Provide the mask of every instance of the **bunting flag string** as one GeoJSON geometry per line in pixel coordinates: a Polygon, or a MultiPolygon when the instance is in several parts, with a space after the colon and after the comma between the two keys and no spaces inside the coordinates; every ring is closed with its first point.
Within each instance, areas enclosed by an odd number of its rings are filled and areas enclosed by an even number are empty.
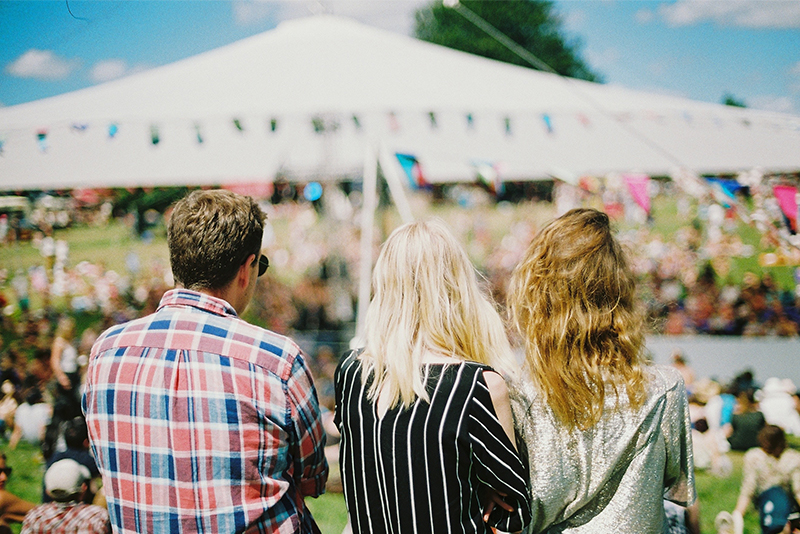
{"type": "Polygon", "coordinates": [[[732,199],[736,199],[736,194],[745,187],[745,186],[733,179],[722,179],[710,177],[705,177],[706,181],[713,185],[718,186],[723,194],[732,199]]]}
{"type": "Polygon", "coordinates": [[[430,185],[425,178],[420,164],[417,158],[413,155],[400,153],[396,153],[395,155],[406,175],[413,190],[430,187],[430,185]]]}
{"type": "MultiPolygon", "coordinates": [[[[779,131],[794,135],[800,134],[800,123],[791,118],[752,119],[746,116],[733,114],[722,118],[717,112],[702,114],[693,110],[660,110],[647,109],[638,111],[616,111],[613,116],[616,120],[626,123],[637,120],[664,125],[675,125],[678,120],[695,127],[765,129],[772,133],[779,131]]],[[[471,111],[460,112],[461,128],[466,132],[475,131],[479,126],[499,126],[509,139],[520,131],[528,132],[532,124],[538,121],[548,135],[555,135],[558,127],[571,122],[587,129],[595,126],[596,113],[577,110],[569,112],[521,112],[513,114],[494,114],[490,121],[471,111]]],[[[387,111],[386,116],[388,131],[395,133],[411,129],[421,121],[426,121],[432,133],[449,132],[445,126],[452,125],[447,112],[438,109],[411,113],[387,111]]],[[[365,132],[371,124],[363,115],[355,113],[333,113],[310,116],[303,114],[296,118],[302,121],[310,120],[314,133],[325,134],[339,132],[343,125],[352,122],[351,132],[365,132]]],[[[201,121],[188,119],[176,119],[166,122],[155,119],[150,128],[149,144],[160,145],[163,127],[172,130],[174,122],[185,123],[188,131],[200,146],[208,142],[207,135],[209,126],[206,119],[200,128],[201,121]]],[[[50,144],[60,138],[49,135],[57,129],[64,128],[77,133],[86,133],[95,125],[86,121],[72,121],[65,124],[50,125],[34,130],[40,152],[47,153],[50,144]]],[[[235,131],[243,135],[251,133],[245,124],[252,117],[235,116],[231,118],[218,118],[228,122],[235,131]]],[[[109,121],[106,126],[108,139],[115,139],[121,127],[136,126],[140,121],[109,121]]],[[[251,119],[266,125],[267,133],[278,133],[281,122],[276,115],[251,119]]],[[[16,130],[0,130],[0,135],[17,137],[30,135],[23,129],[16,130]]],[[[7,153],[15,145],[5,141],[4,149],[7,153]]],[[[720,183],[724,190],[726,183],[720,183]]]]}
{"type": "Polygon", "coordinates": [[[651,208],[651,204],[649,192],[649,188],[650,176],[643,174],[625,174],[623,178],[635,202],[649,215],[651,208]]]}
{"type": "Polygon", "coordinates": [[[496,196],[502,195],[504,191],[504,185],[500,176],[497,166],[491,162],[480,160],[471,161],[471,164],[475,169],[478,181],[484,185],[490,192],[496,196]]]}
{"type": "Polygon", "coordinates": [[[788,185],[773,185],[773,192],[780,208],[783,214],[789,222],[789,227],[792,234],[796,234],[798,229],[797,225],[798,214],[797,187],[788,185]]]}
{"type": "Polygon", "coordinates": [[[553,132],[553,127],[551,119],[549,115],[547,114],[542,114],[542,119],[545,125],[548,134],[552,134],[553,132]]]}
{"type": "Polygon", "coordinates": [[[37,140],[39,148],[42,152],[46,152],[48,147],[47,140],[48,131],[45,129],[40,129],[37,133],[37,140]]]}
{"type": "Polygon", "coordinates": [[[431,110],[428,114],[431,128],[433,129],[437,129],[438,127],[437,117],[435,112],[431,110]]]}
{"type": "Polygon", "coordinates": [[[390,131],[391,131],[395,132],[399,130],[399,121],[398,123],[396,112],[392,111],[388,113],[388,123],[390,131]]]}

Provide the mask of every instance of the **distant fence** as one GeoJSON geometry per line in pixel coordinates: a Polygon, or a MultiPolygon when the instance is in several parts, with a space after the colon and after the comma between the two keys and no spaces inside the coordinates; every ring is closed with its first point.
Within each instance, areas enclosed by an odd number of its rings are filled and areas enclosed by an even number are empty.
{"type": "Polygon", "coordinates": [[[669,364],[672,352],[677,348],[681,349],[694,371],[697,378],[708,377],[726,383],[740,373],[749,369],[753,372],[757,382],[763,384],[768,377],[789,378],[800,388],[800,338],[750,337],[722,336],[652,336],[647,338],[647,345],[656,363],[669,364]]]}
{"type": "MultiPolygon", "coordinates": [[[[710,377],[726,383],[739,374],[750,369],[754,374],[756,381],[761,385],[768,377],[789,378],[800,388],[800,338],[717,336],[700,335],[702,336],[651,336],[647,338],[647,346],[655,363],[669,364],[671,355],[676,348],[682,350],[690,365],[694,370],[697,378],[710,377]]],[[[295,332],[291,336],[312,358],[323,345],[329,347],[337,358],[347,351],[354,331],[354,325],[348,325],[345,329],[338,331],[317,331],[295,332]]]]}

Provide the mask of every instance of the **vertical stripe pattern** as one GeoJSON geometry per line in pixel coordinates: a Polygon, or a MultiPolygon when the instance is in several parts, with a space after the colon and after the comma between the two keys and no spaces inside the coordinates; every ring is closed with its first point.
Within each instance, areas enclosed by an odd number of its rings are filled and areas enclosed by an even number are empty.
{"type": "Polygon", "coordinates": [[[529,522],[531,513],[524,466],[497,418],[483,374],[492,368],[472,362],[453,364],[429,364],[426,370],[426,384],[431,403],[418,400],[408,410],[397,406],[378,418],[375,404],[366,397],[370,380],[362,380],[362,366],[354,352],[343,357],[335,376],[336,400],[336,421],[341,432],[340,461],[346,501],[354,533],[378,532],[395,534],[454,533],[482,533],[490,531],[489,525],[508,532],[518,531],[529,522]],[[517,509],[513,514],[496,507],[487,525],[482,519],[483,511],[479,493],[488,487],[508,496],[504,499],[517,509]]]}

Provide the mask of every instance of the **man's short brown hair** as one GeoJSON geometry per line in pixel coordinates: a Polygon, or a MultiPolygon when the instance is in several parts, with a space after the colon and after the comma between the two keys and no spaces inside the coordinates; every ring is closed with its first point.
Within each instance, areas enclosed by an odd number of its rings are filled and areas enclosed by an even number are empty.
{"type": "Polygon", "coordinates": [[[259,255],[266,215],[252,198],[224,190],[193,191],[175,204],[168,225],[168,244],[173,275],[176,283],[187,289],[221,289],[233,280],[240,266],[250,254],[259,255]]]}

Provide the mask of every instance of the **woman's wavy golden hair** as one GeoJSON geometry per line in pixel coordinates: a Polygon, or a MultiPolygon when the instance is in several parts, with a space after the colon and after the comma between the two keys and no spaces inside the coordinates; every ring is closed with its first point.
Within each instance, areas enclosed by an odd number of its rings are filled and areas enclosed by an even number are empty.
{"type": "Polygon", "coordinates": [[[489,365],[507,377],[513,377],[520,367],[513,355],[502,318],[464,250],[446,226],[440,221],[434,219],[407,224],[396,229],[383,245],[373,272],[373,296],[365,317],[366,346],[360,357],[365,366],[364,378],[374,377],[368,396],[376,401],[379,394],[386,395],[390,406],[402,405],[407,408],[418,398],[428,401],[423,376],[423,360],[426,353],[432,352],[489,365]]]}
{"type": "Polygon", "coordinates": [[[608,215],[593,209],[574,209],[550,223],[536,236],[512,275],[508,293],[508,306],[512,322],[524,341],[528,371],[558,418],[570,428],[589,429],[602,418],[607,387],[618,396],[623,389],[634,409],[645,401],[645,375],[643,371],[644,317],[635,300],[635,280],[623,250],[612,234],[608,215]]]}

